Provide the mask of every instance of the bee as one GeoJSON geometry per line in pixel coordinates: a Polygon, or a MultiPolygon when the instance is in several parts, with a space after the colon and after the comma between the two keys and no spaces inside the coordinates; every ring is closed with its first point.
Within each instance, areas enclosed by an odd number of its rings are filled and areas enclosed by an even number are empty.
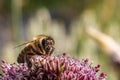
{"type": "Polygon", "coordinates": [[[35,55],[51,55],[53,52],[55,48],[54,49],[54,45],[55,43],[53,38],[49,36],[43,35],[39,35],[35,37],[34,37],[32,41],[29,41],[17,46],[18,47],[24,45],[26,45],[25,48],[23,48],[21,52],[19,54],[17,58],[17,62],[20,63],[25,63],[27,59],[28,60],[27,58],[26,60],[26,56],[30,56],[28,57],[35,55]]]}

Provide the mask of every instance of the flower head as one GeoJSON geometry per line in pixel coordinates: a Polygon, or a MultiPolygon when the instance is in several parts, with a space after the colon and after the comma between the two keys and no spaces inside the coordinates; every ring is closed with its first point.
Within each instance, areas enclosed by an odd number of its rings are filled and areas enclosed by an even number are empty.
{"type": "Polygon", "coordinates": [[[99,75],[97,74],[100,68],[100,65],[98,65],[95,67],[92,66],[88,59],[86,59],[80,60],[82,61],[73,58],[67,57],[64,53],[63,55],[57,56],[40,56],[36,55],[30,58],[30,63],[32,66],[30,68],[24,64],[9,64],[5,62],[4,61],[2,67],[3,75],[1,77],[2,80],[104,80],[106,76],[106,74],[102,73],[99,75]]]}

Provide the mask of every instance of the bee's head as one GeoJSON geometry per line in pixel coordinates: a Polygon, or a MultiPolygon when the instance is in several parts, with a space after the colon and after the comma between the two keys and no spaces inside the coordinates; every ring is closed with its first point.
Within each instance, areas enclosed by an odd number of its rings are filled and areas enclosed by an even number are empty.
{"type": "Polygon", "coordinates": [[[50,55],[54,50],[54,45],[55,43],[53,38],[48,36],[44,38],[43,37],[41,44],[42,42],[42,45],[46,53],[46,54],[50,55]]]}

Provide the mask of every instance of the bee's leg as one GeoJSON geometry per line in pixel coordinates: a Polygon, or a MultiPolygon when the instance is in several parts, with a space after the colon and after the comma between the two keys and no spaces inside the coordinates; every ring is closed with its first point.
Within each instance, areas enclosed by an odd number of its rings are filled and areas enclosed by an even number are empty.
{"type": "Polygon", "coordinates": [[[29,69],[31,69],[32,65],[32,61],[31,63],[30,58],[34,55],[25,55],[25,61],[29,69]]]}

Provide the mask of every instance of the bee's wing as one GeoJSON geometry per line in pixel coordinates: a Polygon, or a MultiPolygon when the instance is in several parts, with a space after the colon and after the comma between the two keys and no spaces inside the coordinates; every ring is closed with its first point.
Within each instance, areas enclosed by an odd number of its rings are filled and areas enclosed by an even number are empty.
{"type": "Polygon", "coordinates": [[[22,44],[15,46],[14,48],[20,47],[21,46],[26,45],[35,41],[29,41],[27,42],[26,42],[22,44]]]}

